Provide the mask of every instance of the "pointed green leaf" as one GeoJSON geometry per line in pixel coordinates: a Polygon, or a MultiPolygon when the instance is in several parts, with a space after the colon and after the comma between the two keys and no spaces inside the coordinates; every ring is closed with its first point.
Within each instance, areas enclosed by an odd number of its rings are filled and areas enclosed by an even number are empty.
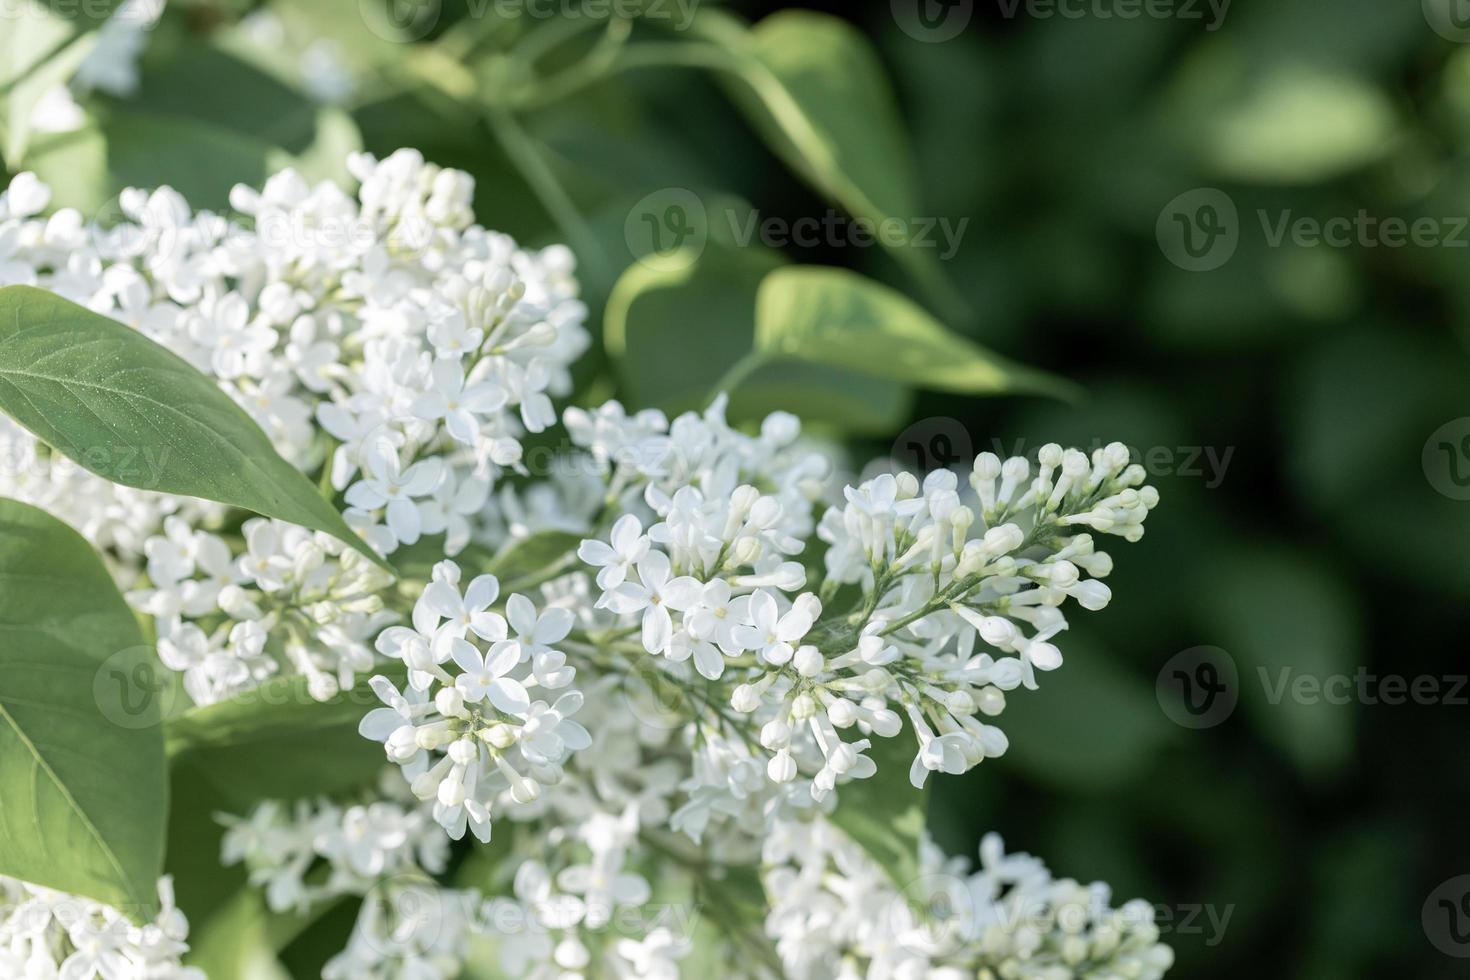
{"type": "Polygon", "coordinates": [[[812,362],[763,363],[731,385],[728,370],[751,353],[755,345],[756,296],[764,277],[782,264],[778,255],[760,248],[737,248],[712,240],[700,254],[666,255],[666,269],[635,263],[619,279],[605,313],[605,344],[619,371],[625,397],[635,406],[656,406],[670,413],[703,409],[716,389],[724,386],[730,396],[729,416],[736,421],[759,419],[778,409],[794,412],[807,424],[819,423],[853,435],[886,435],[903,426],[913,397],[905,384],[812,362]],[[697,321],[699,331],[688,329],[697,321]]]}
{"type": "Polygon", "coordinates": [[[940,269],[937,252],[918,231],[924,214],[919,199],[916,166],[888,77],[871,42],[856,28],[835,16],[808,11],[784,11],[767,17],[748,32],[733,18],[712,13],[696,22],[707,35],[736,56],[734,75],[741,81],[731,88],[734,100],[789,167],[851,216],[867,220],[883,232],[875,236],[947,310],[964,306],[940,269]]]}
{"type": "Polygon", "coordinates": [[[0,500],[0,707],[0,873],[103,902],[140,921],[156,914],[156,879],[162,871],[167,800],[163,739],[156,698],[133,699],[128,693],[139,676],[153,677],[153,658],[134,617],[95,551],[79,534],[41,510],[15,501],[0,500]],[[123,688],[122,698],[115,697],[114,681],[123,688]]]}
{"type": "Polygon", "coordinates": [[[25,285],[0,288],[0,408],[58,451],[98,475],[127,486],[218,501],[335,536],[384,568],[389,567],[346,523],[306,477],[279,456],[261,428],[213,382],[181,358],[136,331],[49,292],[25,285]]]}
{"type": "Polygon", "coordinates": [[[910,299],[888,287],[843,269],[805,266],[775,270],[761,283],[756,310],[756,347],[769,355],[844,368],[925,388],[966,394],[1031,393],[1075,397],[1076,387],[1047,373],[1017,365],[944,327],[910,299]]]}
{"type": "MultiPolygon", "coordinates": [[[[355,687],[321,703],[309,695],[306,678],[300,675],[274,677],[258,687],[212,705],[191,708],[167,723],[167,751],[176,766],[187,766],[213,780],[217,791],[233,808],[243,811],[262,798],[294,799],[343,791],[371,783],[387,764],[381,746],[360,735],[357,728],[365,714],[382,705],[364,676],[355,687]],[[304,743],[312,746],[309,752],[298,751],[304,743]]],[[[400,662],[384,661],[373,673],[382,674],[401,689],[406,682],[406,671],[400,662]]]]}

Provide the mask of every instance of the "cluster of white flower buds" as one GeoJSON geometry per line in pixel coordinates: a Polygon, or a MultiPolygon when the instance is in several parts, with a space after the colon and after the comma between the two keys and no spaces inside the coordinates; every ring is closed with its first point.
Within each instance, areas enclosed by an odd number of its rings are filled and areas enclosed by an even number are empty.
{"type": "Polygon", "coordinates": [[[206,980],[199,968],[181,966],[181,958],[188,950],[188,920],[175,904],[172,880],[166,876],[158,881],[159,913],[153,921],[139,926],[114,907],[0,876],[0,975],[9,978],[81,978],[102,977],[111,980],[206,980]]]}
{"type": "Polygon", "coordinates": [[[536,800],[543,785],[559,783],[568,754],[591,744],[590,734],[572,717],[583,706],[582,693],[568,687],[576,676],[564,653],[554,647],[567,637],[575,620],[565,608],[548,608],[539,615],[531,600],[514,594],[505,602],[506,616],[491,610],[499,596],[499,583],[493,575],[478,576],[461,591],[459,566],[447,561],[435,565],[432,580],[414,606],[411,626],[390,626],[376,639],[379,652],[406,665],[408,685],[402,692],[382,675],[372,678],[372,687],[386,705],[365,716],[360,729],[365,736],[383,742],[389,759],[401,766],[415,796],[434,801],[434,818],[457,840],[469,828],[481,842],[491,839],[491,812],[499,795],[523,804],[536,800]],[[545,692],[549,699],[533,699],[532,692],[545,692]]]}
{"type": "Polygon", "coordinates": [[[947,858],[927,839],[922,844],[917,878],[900,890],[860,848],[824,819],[780,826],[766,839],[764,876],[773,904],[768,920],[786,974],[794,980],[867,977],[1004,978],[1011,980],[1102,980],[1107,977],[1159,980],[1174,961],[1171,949],[1160,943],[1153,906],[1139,900],[1112,908],[1110,889],[1100,882],[1086,887],[1070,879],[1054,879],[1041,861],[1022,853],[1005,854],[1000,836],[988,834],[981,843],[979,866],[971,870],[964,859],[947,858]]]}

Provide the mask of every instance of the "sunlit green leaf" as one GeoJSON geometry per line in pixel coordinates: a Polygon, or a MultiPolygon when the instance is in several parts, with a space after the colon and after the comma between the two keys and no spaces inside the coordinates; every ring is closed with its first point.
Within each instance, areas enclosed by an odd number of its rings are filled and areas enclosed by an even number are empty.
{"type": "Polygon", "coordinates": [[[924,388],[971,394],[1027,393],[1073,396],[1075,389],[1069,383],[1036,370],[1017,365],[952,332],[904,295],[856,274],[840,269],[805,266],[775,270],[760,285],[756,313],[756,348],[764,354],[847,369],[924,388]]]}
{"type": "Polygon", "coordinates": [[[0,504],[0,731],[0,873],[101,901],[142,922],[156,912],[156,880],[162,869],[167,798],[159,707],[152,696],[113,698],[112,681],[128,684],[137,673],[153,671],[153,654],[97,554],[80,535],[39,509],[7,499],[0,504]]]}
{"type": "Polygon", "coordinates": [[[173,353],[134,330],[43,290],[26,286],[0,288],[0,407],[56,450],[103,477],[128,486],[215,500],[333,535],[379,564],[387,567],[302,474],[279,456],[260,427],[212,381],[173,353]]]}

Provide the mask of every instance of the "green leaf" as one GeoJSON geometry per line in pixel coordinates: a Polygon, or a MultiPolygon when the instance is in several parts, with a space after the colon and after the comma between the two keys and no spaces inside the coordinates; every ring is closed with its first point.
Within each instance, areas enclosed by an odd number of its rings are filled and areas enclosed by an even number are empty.
{"type": "Polygon", "coordinates": [[[56,450],[97,474],[126,486],[215,500],[335,536],[385,569],[389,567],[352,529],[304,476],[278,455],[265,433],[217,385],[176,355],[132,329],[39,288],[12,285],[0,290],[0,407],[56,450]]]}
{"type": "Polygon", "coordinates": [[[1357,702],[1340,703],[1342,692],[1330,682],[1335,676],[1351,679],[1361,659],[1361,637],[1355,597],[1329,568],[1290,551],[1259,546],[1233,554],[1217,555],[1193,594],[1200,598],[1200,616],[1212,640],[1237,661],[1241,687],[1240,709],[1258,731],[1309,776],[1326,775],[1341,768],[1352,755],[1357,702]],[[1309,685],[1301,698],[1294,691],[1298,682],[1309,685]]]}
{"type": "Polygon", "coordinates": [[[762,364],[730,385],[725,371],[749,356],[755,347],[756,299],[761,280],[784,264],[776,254],[760,248],[735,248],[711,239],[701,253],[670,253],[656,257],[656,264],[635,264],[620,278],[609,301],[605,324],[605,344],[618,369],[628,402],[636,406],[657,406],[671,413],[702,409],[716,390],[724,386],[732,398],[728,413],[732,421],[758,420],[777,409],[795,412],[806,422],[830,425],[842,432],[860,435],[886,435],[899,428],[908,415],[911,396],[904,384],[819,364],[790,362],[762,364]]]}
{"type": "Polygon", "coordinates": [[[877,765],[877,772],[868,779],[850,781],[837,787],[838,805],[830,819],[860,846],[886,871],[899,890],[903,891],[920,878],[919,848],[927,817],[928,787],[917,789],[909,781],[909,772],[917,747],[911,728],[905,723],[904,729],[892,738],[873,737],[874,744],[868,753],[877,765]]]}
{"type": "Polygon", "coordinates": [[[18,170],[25,156],[31,133],[30,118],[38,102],[48,90],[67,81],[97,42],[95,34],[80,33],[79,27],[66,22],[37,0],[21,0],[20,6],[6,8],[3,29],[0,33],[0,120],[4,130],[3,157],[10,170],[18,170]]]}
{"type": "Polygon", "coordinates": [[[879,239],[922,285],[950,310],[959,311],[964,305],[940,270],[936,253],[917,234],[917,223],[925,214],[919,201],[915,163],[887,75],[872,44],[857,28],[834,16],[807,11],[786,11],[771,15],[747,32],[735,19],[712,12],[695,21],[699,29],[735,56],[734,74],[742,84],[732,89],[736,103],[790,168],[849,214],[895,231],[879,239]]]}
{"type": "MultiPolygon", "coordinates": [[[[229,700],[188,710],[167,725],[167,752],[176,765],[187,765],[211,780],[222,797],[241,811],[263,798],[293,799],[345,791],[371,782],[386,764],[381,746],[357,733],[362,716],[382,704],[366,681],[324,703],[311,699],[304,676],[276,677],[229,700]]],[[[400,664],[386,663],[376,670],[401,687],[407,675],[400,664]]]]}
{"type": "Polygon", "coordinates": [[[947,329],[906,296],[848,270],[807,266],[775,270],[761,283],[756,306],[756,349],[768,355],[842,368],[921,387],[967,394],[1037,393],[1069,398],[1077,394],[1073,384],[1037,370],[1020,366],[947,329]]]}
{"type": "Polygon", "coordinates": [[[497,576],[503,591],[516,589],[518,581],[539,578],[550,573],[558,566],[569,566],[576,561],[575,553],[584,536],[576,533],[552,530],[540,532],[514,542],[499,552],[487,565],[485,572],[497,576]]]}
{"type": "Polygon", "coordinates": [[[162,732],[155,700],[145,697],[138,705],[110,698],[112,679],[128,680],[153,669],[153,657],[131,612],[96,553],[80,535],[39,509],[15,501],[0,500],[0,747],[0,873],[101,901],[142,922],[156,914],[156,881],[162,870],[167,799],[162,732]]]}
{"type": "Polygon", "coordinates": [[[1175,734],[1144,678],[1127,673],[1104,649],[1089,644],[1078,636],[1065,636],[1061,643],[1065,661],[1060,668],[1039,678],[1039,691],[1018,690],[1007,695],[1007,708],[997,721],[1010,742],[1002,763],[1063,791],[1103,790],[1128,780],[1148,768],[1156,752],[1175,734]]]}
{"type": "Polygon", "coordinates": [[[265,908],[262,893],[252,885],[241,889],[229,903],[202,923],[191,923],[190,949],[185,958],[186,965],[200,968],[213,980],[289,980],[289,975],[275,954],[300,930],[292,928],[299,920],[295,917],[274,915],[265,908]]]}

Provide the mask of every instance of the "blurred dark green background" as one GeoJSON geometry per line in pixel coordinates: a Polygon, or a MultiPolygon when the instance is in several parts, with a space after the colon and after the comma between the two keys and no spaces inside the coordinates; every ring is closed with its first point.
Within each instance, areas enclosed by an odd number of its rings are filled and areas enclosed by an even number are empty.
{"type": "MultiPolygon", "coordinates": [[[[845,377],[762,368],[735,392],[736,417],[790,406],[866,456],[1030,450],[1051,439],[1088,447],[1117,438],[1138,450],[1164,497],[1140,545],[1115,547],[1114,602],[1103,615],[1075,617],[1063,668],[1005,713],[1012,752],[960,779],[938,780],[932,822],[945,847],[970,854],[985,829],[1079,880],[1099,878],[1170,909],[1178,977],[1453,977],[1468,970],[1432,892],[1470,867],[1463,843],[1469,795],[1463,604],[1470,595],[1470,493],[1458,481],[1470,468],[1470,357],[1470,30],[1459,0],[1236,0],[1222,17],[1197,0],[1146,7],[1169,15],[1122,17],[1131,0],[1036,2],[925,3],[931,24],[964,24],[951,39],[913,29],[913,2],[808,5],[849,21],[872,43],[873,65],[846,52],[826,85],[851,149],[878,173],[911,152],[914,172],[876,181],[890,213],[916,224],[969,219],[953,256],[932,252],[907,271],[889,252],[834,236],[808,247],[742,246],[720,230],[752,207],[775,227],[830,213],[832,196],[796,174],[707,71],[668,67],[616,75],[539,102],[560,71],[595,56],[597,34],[451,2],[407,45],[364,28],[371,2],[177,3],[154,34],[137,97],[99,100],[85,132],[41,137],[24,163],[55,183],[62,202],[101,212],[120,185],[173,182],[197,204],[224,208],[227,188],[294,160],[330,173],[339,154],[357,143],[381,155],[404,145],[477,176],[480,220],[530,242],[570,241],[579,252],[595,334],[618,275],[633,268],[640,207],[662,217],[672,192],[692,193],[706,210],[711,241],[687,281],[614,303],[627,335],[613,358],[597,349],[580,368],[587,400],[688,407],[747,350],[755,282],[779,261],[849,266],[912,296],[960,334],[1086,386],[1083,402],[915,393],[845,377]],[[1220,648],[1236,670],[1235,711],[1199,729],[1173,723],[1155,684],[1172,657],[1202,645],[1220,648]],[[1272,696],[1279,679],[1359,673],[1433,678],[1460,703],[1392,704],[1272,696]],[[278,17],[289,39],[330,37],[358,80],[335,109],[303,96],[292,44],[239,27],[251,9],[278,17]],[[510,53],[538,36],[539,82],[510,53]],[[1336,220],[1347,237],[1315,243],[1311,224],[1336,220]],[[1420,229],[1419,241],[1394,243],[1393,222],[1420,229]],[[496,93],[533,93],[508,111],[496,93]],[[1197,261],[1181,248],[1217,243],[1197,261]]],[[[786,4],[719,4],[755,22],[786,4]]],[[[638,23],[635,38],[670,30],[638,23]]]]}

